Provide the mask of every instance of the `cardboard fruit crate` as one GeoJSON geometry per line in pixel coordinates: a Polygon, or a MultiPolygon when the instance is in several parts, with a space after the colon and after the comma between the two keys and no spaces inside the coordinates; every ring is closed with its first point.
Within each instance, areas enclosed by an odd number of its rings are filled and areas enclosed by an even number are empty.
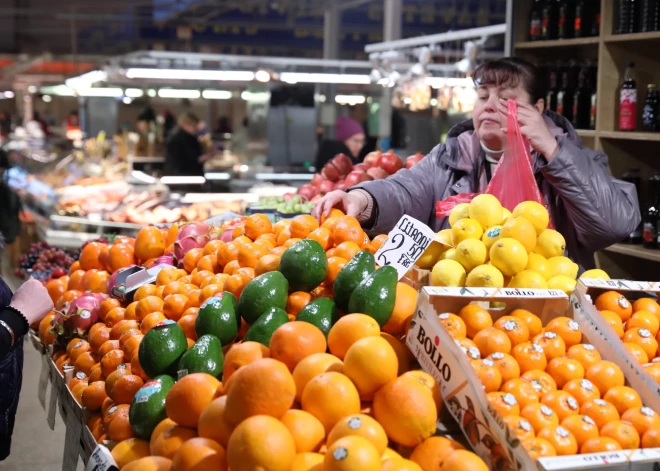
{"type": "MultiPolygon", "coordinates": [[[[517,309],[527,309],[540,317],[544,326],[554,317],[567,316],[572,318],[578,323],[583,335],[583,340],[595,346],[605,358],[610,341],[581,311],[581,305],[577,302],[570,304],[567,296],[562,292],[550,290],[538,290],[428,287],[421,290],[416,311],[407,338],[407,344],[423,369],[434,377],[439,384],[446,407],[460,425],[468,441],[475,451],[491,468],[499,471],[518,470],[551,470],[622,469],[635,471],[652,470],[655,463],[660,462],[660,448],[542,458],[535,462],[523,447],[517,437],[490,403],[481,382],[471,366],[470,361],[438,318],[441,313],[448,312],[456,313],[467,304],[478,303],[489,311],[494,320],[517,309]],[[492,310],[492,302],[503,307],[492,310]]],[[[660,396],[638,390],[645,405],[660,412],[660,396]]],[[[633,385],[631,372],[624,370],[628,385],[633,385]]]]}

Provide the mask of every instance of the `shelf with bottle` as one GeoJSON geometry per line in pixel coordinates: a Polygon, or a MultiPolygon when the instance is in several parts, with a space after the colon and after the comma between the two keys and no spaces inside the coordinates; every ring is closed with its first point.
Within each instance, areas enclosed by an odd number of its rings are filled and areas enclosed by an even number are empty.
{"type": "Polygon", "coordinates": [[[660,32],[660,2],[657,0],[616,0],[615,12],[616,21],[614,25],[614,35],[623,37],[626,40],[625,36],[631,37],[637,34],[645,34],[652,38],[656,32],[660,32]]]}
{"type": "Polygon", "coordinates": [[[648,249],[638,245],[633,245],[618,243],[604,249],[605,251],[617,253],[634,257],[648,260],[656,262],[660,262],[660,250],[648,249]]]}
{"type": "Polygon", "coordinates": [[[519,42],[517,47],[521,48],[571,46],[597,44],[600,31],[600,0],[533,0],[529,6],[528,27],[526,43],[519,42]]]}
{"type": "Polygon", "coordinates": [[[655,42],[660,41],[660,31],[653,31],[649,32],[641,32],[622,34],[615,34],[603,36],[603,41],[606,43],[629,43],[636,42],[634,43],[645,42],[655,42]]]}
{"type": "Polygon", "coordinates": [[[545,40],[520,42],[515,45],[516,49],[532,49],[555,48],[564,48],[580,46],[590,46],[597,47],[599,41],[599,37],[581,37],[583,38],[560,39],[545,40]]]}

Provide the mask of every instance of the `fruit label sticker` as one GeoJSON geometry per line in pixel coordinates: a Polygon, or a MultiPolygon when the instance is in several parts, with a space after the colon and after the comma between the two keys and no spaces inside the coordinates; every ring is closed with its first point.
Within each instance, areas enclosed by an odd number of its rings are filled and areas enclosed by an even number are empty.
{"type": "Polygon", "coordinates": [[[144,384],[138,391],[135,395],[135,400],[137,404],[147,402],[150,396],[160,391],[162,387],[161,380],[153,380],[144,384]]]}
{"type": "Polygon", "coordinates": [[[86,471],[115,471],[119,469],[109,450],[104,445],[97,445],[96,447],[90,456],[87,464],[86,471]]]}
{"type": "Polygon", "coordinates": [[[181,380],[184,377],[188,375],[188,370],[186,369],[182,369],[177,372],[177,380],[181,380]]]}
{"type": "Polygon", "coordinates": [[[397,271],[399,280],[404,276],[421,256],[435,238],[435,234],[433,230],[421,222],[405,214],[397,223],[395,227],[388,235],[387,239],[375,254],[376,262],[379,266],[393,266],[397,271]]]}
{"type": "Polygon", "coordinates": [[[176,323],[172,320],[168,319],[161,321],[156,324],[155,327],[158,327],[170,325],[176,323]]]}

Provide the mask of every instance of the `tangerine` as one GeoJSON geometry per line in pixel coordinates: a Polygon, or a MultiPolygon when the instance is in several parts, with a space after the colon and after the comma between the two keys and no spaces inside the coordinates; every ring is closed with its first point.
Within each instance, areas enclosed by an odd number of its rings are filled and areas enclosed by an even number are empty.
{"type": "Polygon", "coordinates": [[[620,293],[613,291],[608,291],[598,296],[594,304],[599,311],[605,310],[614,312],[620,317],[623,322],[627,321],[632,316],[632,307],[629,301],[620,293]]]}
{"type": "Polygon", "coordinates": [[[615,406],[605,400],[599,399],[594,399],[586,402],[580,407],[580,414],[588,416],[594,421],[600,430],[606,424],[610,422],[619,420],[620,416],[615,406]]]}
{"type": "Polygon", "coordinates": [[[193,373],[185,376],[177,381],[168,392],[165,401],[167,416],[181,426],[193,428],[197,427],[200,415],[204,409],[214,398],[217,390],[221,383],[212,376],[204,373],[193,373]]]}
{"type": "Polygon", "coordinates": [[[631,450],[639,448],[640,442],[640,435],[631,423],[620,420],[614,420],[604,425],[600,430],[601,437],[608,437],[613,439],[618,442],[623,449],[631,449],[631,450]]]}

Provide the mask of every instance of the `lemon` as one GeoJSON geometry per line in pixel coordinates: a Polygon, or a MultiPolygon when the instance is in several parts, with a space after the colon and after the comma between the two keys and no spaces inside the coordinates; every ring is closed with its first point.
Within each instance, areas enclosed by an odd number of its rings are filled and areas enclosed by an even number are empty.
{"type": "Polygon", "coordinates": [[[566,245],[564,237],[558,232],[552,229],[545,229],[538,237],[533,252],[537,253],[543,256],[547,259],[557,256],[563,255],[565,251],[566,245]]]}
{"type": "Polygon", "coordinates": [[[493,244],[490,250],[490,259],[494,267],[501,271],[504,276],[513,276],[526,268],[528,261],[528,255],[523,245],[515,239],[509,238],[500,238],[497,242],[493,244]]]}
{"type": "Polygon", "coordinates": [[[455,287],[464,286],[466,278],[466,272],[461,264],[454,260],[449,260],[442,260],[436,263],[432,270],[431,277],[431,285],[436,286],[455,287]]]}
{"type": "Polygon", "coordinates": [[[491,227],[485,231],[481,239],[484,244],[489,251],[490,248],[495,241],[499,239],[501,232],[502,226],[497,225],[491,227]]]}
{"type": "Polygon", "coordinates": [[[511,216],[511,212],[506,208],[503,207],[503,216],[502,220],[500,224],[504,224],[509,217],[511,216]]]}
{"type": "Polygon", "coordinates": [[[524,217],[531,222],[538,236],[547,228],[549,221],[549,215],[547,209],[539,203],[532,201],[526,201],[517,205],[514,209],[512,213],[513,216],[520,216],[524,217]]]}
{"type": "Polygon", "coordinates": [[[488,194],[481,194],[472,199],[471,203],[469,205],[469,218],[476,221],[481,225],[483,230],[501,223],[503,214],[502,211],[502,206],[497,198],[488,194]]]}
{"type": "Polygon", "coordinates": [[[550,273],[550,268],[547,259],[540,255],[535,253],[530,253],[528,256],[528,263],[525,270],[531,270],[536,272],[543,276],[546,280],[552,276],[550,273]]]}
{"type": "Polygon", "coordinates": [[[458,244],[459,245],[455,248],[456,252],[455,259],[464,267],[466,271],[469,271],[476,267],[485,263],[487,259],[487,250],[485,245],[481,240],[473,239],[467,239],[458,244]]]}
{"type": "Polygon", "coordinates": [[[596,279],[610,279],[609,275],[604,271],[600,269],[591,269],[593,270],[588,270],[583,273],[582,274],[579,278],[581,279],[585,278],[596,279]]]}
{"type": "Polygon", "coordinates": [[[490,265],[485,264],[476,267],[467,275],[466,286],[471,287],[503,288],[504,284],[504,279],[502,273],[494,267],[490,265]]]}
{"type": "Polygon", "coordinates": [[[451,238],[453,247],[456,247],[459,243],[468,238],[477,239],[481,239],[483,234],[483,230],[481,226],[478,222],[471,219],[460,219],[452,228],[451,238]]]}
{"type": "Polygon", "coordinates": [[[419,259],[417,260],[416,265],[421,268],[430,269],[435,263],[439,259],[440,255],[448,249],[448,247],[438,242],[433,241],[419,259]]]}
{"type": "Polygon", "coordinates": [[[451,248],[447,250],[439,257],[438,261],[441,260],[456,260],[456,250],[455,248],[451,248]]]}
{"type": "Polygon", "coordinates": [[[509,286],[513,288],[526,288],[543,289],[547,289],[547,283],[545,278],[540,274],[534,271],[528,270],[524,270],[514,276],[509,286]]]}
{"type": "Polygon", "coordinates": [[[551,277],[562,275],[576,280],[579,266],[573,262],[569,258],[562,256],[556,256],[548,259],[548,263],[551,277]]]}
{"type": "Polygon", "coordinates": [[[567,294],[570,295],[576,286],[576,280],[566,276],[562,275],[552,277],[547,281],[548,289],[560,290],[563,291],[567,294]]]}
{"type": "Polygon", "coordinates": [[[451,211],[449,215],[449,223],[452,228],[458,220],[470,217],[469,216],[469,203],[462,203],[455,206],[451,211]]]}
{"type": "Polygon", "coordinates": [[[519,241],[525,248],[528,254],[536,247],[537,240],[536,232],[532,223],[525,218],[520,216],[512,216],[503,224],[500,236],[502,238],[512,238],[519,241]]]}
{"type": "Polygon", "coordinates": [[[451,233],[452,233],[451,229],[445,229],[436,233],[436,237],[439,241],[442,244],[448,247],[452,247],[451,233]]]}

